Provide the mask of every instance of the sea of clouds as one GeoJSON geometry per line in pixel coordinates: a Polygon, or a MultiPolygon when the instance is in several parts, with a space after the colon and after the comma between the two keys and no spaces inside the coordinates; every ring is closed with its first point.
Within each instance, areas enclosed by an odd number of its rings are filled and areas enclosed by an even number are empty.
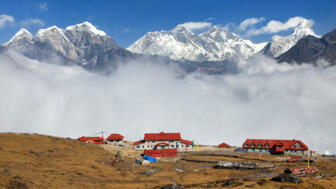
{"type": "Polygon", "coordinates": [[[158,63],[142,62],[131,62],[120,67],[111,75],[105,76],[88,72],[79,67],[70,67],[58,65],[54,62],[40,62],[29,59],[13,52],[9,52],[6,56],[0,57],[0,132],[31,132],[66,137],[78,137],[84,135],[89,135],[103,130],[108,133],[119,133],[125,136],[127,140],[135,141],[143,137],[144,132],[181,132],[183,138],[196,141],[196,143],[217,145],[223,141],[229,144],[239,146],[248,138],[300,139],[309,145],[310,149],[320,152],[330,151],[336,154],[335,142],[336,124],[336,67],[325,68],[308,66],[293,66],[286,64],[278,64],[262,55],[250,60],[237,60],[239,74],[213,75],[198,73],[185,74],[175,67],[158,63]]]}

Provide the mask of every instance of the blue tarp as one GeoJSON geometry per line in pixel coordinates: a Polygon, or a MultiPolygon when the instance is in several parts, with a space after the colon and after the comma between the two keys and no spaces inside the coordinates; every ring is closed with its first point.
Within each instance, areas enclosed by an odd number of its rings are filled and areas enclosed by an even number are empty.
{"type": "Polygon", "coordinates": [[[149,161],[150,162],[158,162],[158,160],[156,158],[146,155],[145,154],[144,159],[149,161]]]}

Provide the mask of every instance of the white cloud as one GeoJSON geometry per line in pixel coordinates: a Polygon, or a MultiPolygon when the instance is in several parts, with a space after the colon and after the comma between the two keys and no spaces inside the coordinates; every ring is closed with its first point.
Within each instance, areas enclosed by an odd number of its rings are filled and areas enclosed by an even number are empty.
{"type": "Polygon", "coordinates": [[[20,22],[20,26],[21,25],[25,27],[28,27],[32,25],[38,25],[43,26],[45,23],[41,20],[37,18],[32,19],[31,17],[31,19],[27,19],[20,22]]]}
{"type": "Polygon", "coordinates": [[[208,28],[213,24],[209,22],[185,22],[187,23],[180,24],[176,27],[182,26],[191,31],[199,30],[201,29],[208,28]]]}
{"type": "Polygon", "coordinates": [[[265,20],[265,18],[261,17],[259,18],[250,18],[246,19],[240,23],[240,25],[238,27],[239,30],[244,31],[246,28],[254,25],[265,20]]]}
{"type": "Polygon", "coordinates": [[[4,15],[0,15],[0,28],[2,28],[6,26],[7,24],[12,23],[16,20],[12,17],[13,16],[2,14],[4,15]]]}
{"type": "Polygon", "coordinates": [[[214,17],[210,17],[205,20],[206,22],[209,21],[215,20],[215,18],[214,17]]]}
{"type": "Polygon", "coordinates": [[[137,30],[135,28],[129,27],[127,28],[125,28],[121,31],[126,32],[134,32],[137,30]]]}
{"type": "Polygon", "coordinates": [[[302,17],[295,17],[288,19],[285,23],[275,20],[273,20],[269,21],[267,25],[259,29],[253,29],[249,31],[248,30],[248,35],[256,35],[268,33],[276,33],[281,31],[285,31],[296,27],[302,24],[308,24],[306,25],[311,26],[315,23],[314,22],[313,20],[309,20],[302,17]]]}
{"type": "Polygon", "coordinates": [[[48,4],[45,2],[42,2],[38,3],[38,6],[41,11],[47,11],[48,9],[48,4]]]}

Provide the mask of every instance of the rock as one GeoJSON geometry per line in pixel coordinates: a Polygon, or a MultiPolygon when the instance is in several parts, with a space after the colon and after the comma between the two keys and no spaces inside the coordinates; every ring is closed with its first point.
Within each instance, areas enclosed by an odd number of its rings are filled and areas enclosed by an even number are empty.
{"type": "Polygon", "coordinates": [[[152,167],[151,169],[146,171],[140,172],[139,173],[139,174],[146,175],[151,175],[157,172],[159,172],[163,169],[156,167],[152,167]]]}
{"type": "Polygon", "coordinates": [[[152,164],[147,160],[143,160],[141,163],[141,165],[147,165],[152,164]]]}
{"type": "Polygon", "coordinates": [[[213,167],[216,169],[255,169],[257,168],[257,164],[254,162],[227,162],[219,161],[217,165],[213,167]]]}
{"type": "Polygon", "coordinates": [[[136,158],[135,163],[141,165],[143,160],[144,159],[138,158],[136,158]]]}
{"type": "Polygon", "coordinates": [[[159,188],[162,189],[182,189],[183,188],[182,185],[176,183],[172,183],[172,184],[165,185],[159,188]]]}
{"type": "Polygon", "coordinates": [[[271,179],[271,181],[284,182],[290,182],[298,184],[302,182],[302,181],[298,176],[291,174],[281,174],[271,179]]]}
{"type": "Polygon", "coordinates": [[[6,187],[9,189],[26,189],[28,188],[24,182],[23,182],[21,177],[20,176],[16,176],[14,177],[13,177],[11,181],[10,181],[8,186],[6,187]]]}

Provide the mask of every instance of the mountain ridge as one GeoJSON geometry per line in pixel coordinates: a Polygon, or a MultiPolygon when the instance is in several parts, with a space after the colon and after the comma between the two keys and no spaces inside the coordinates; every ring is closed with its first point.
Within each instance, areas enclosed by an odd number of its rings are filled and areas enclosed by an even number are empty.
{"type": "Polygon", "coordinates": [[[186,60],[199,62],[206,61],[220,61],[231,60],[237,56],[241,56],[245,58],[248,58],[259,52],[266,43],[260,44],[255,44],[248,40],[243,39],[226,28],[222,28],[218,26],[213,26],[203,33],[197,34],[187,29],[181,25],[178,26],[169,31],[161,31],[149,32],[147,33],[133,44],[127,48],[129,50],[134,53],[153,55],[167,56],[174,60],[186,60]]]}
{"type": "Polygon", "coordinates": [[[287,62],[292,64],[297,63],[297,64],[308,63],[312,63],[315,65],[318,63],[316,62],[323,59],[331,64],[329,65],[336,65],[336,28],[334,30],[326,34],[319,38],[312,36],[307,36],[298,41],[293,47],[283,54],[277,58],[277,62],[287,62]]]}
{"type": "Polygon", "coordinates": [[[278,57],[289,50],[292,47],[301,39],[305,37],[310,35],[312,36],[319,37],[312,29],[312,23],[308,20],[304,20],[303,22],[298,25],[290,35],[285,36],[281,36],[277,35],[273,36],[270,42],[269,41],[263,50],[262,50],[264,54],[265,54],[273,58],[277,58],[278,57]]]}
{"type": "Polygon", "coordinates": [[[30,58],[42,61],[45,60],[50,60],[51,57],[56,57],[63,65],[78,65],[88,70],[93,71],[111,72],[113,70],[124,60],[134,56],[132,53],[118,46],[111,37],[104,32],[95,28],[90,22],[82,22],[84,23],[69,26],[65,29],[59,28],[56,26],[52,26],[45,29],[40,29],[34,36],[27,29],[21,29],[7,42],[2,45],[2,51],[11,50],[17,51],[30,58]]]}

